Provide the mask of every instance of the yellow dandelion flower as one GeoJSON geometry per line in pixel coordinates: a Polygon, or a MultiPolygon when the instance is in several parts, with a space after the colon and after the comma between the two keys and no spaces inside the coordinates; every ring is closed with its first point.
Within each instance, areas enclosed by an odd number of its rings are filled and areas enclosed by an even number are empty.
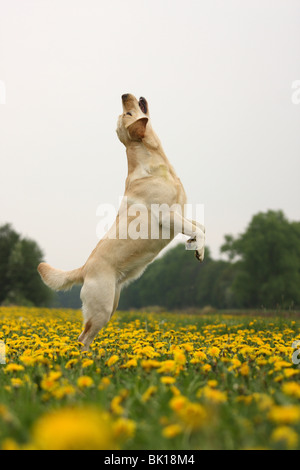
{"type": "Polygon", "coordinates": [[[203,351],[199,350],[194,352],[194,358],[197,359],[201,360],[202,361],[207,359],[207,358],[206,354],[203,351]]]}
{"type": "Polygon", "coordinates": [[[261,366],[265,365],[269,362],[265,359],[261,358],[257,358],[256,361],[257,364],[261,366]]]}
{"type": "Polygon", "coordinates": [[[287,395],[292,396],[296,398],[300,399],[300,385],[298,382],[292,381],[290,382],[284,383],[282,386],[282,391],[287,395]]]}
{"type": "Polygon", "coordinates": [[[207,421],[207,413],[204,407],[198,403],[194,403],[187,401],[182,408],[178,411],[178,415],[186,427],[191,431],[195,431],[201,428],[207,421]]]}
{"type": "Polygon", "coordinates": [[[248,376],[250,371],[249,365],[247,363],[243,363],[239,370],[240,374],[243,376],[248,376]]]}
{"type": "Polygon", "coordinates": [[[147,359],[149,360],[142,360],[141,363],[142,368],[146,370],[147,371],[151,370],[153,368],[157,368],[161,366],[161,362],[157,360],[151,359],[147,359]]]}
{"type": "Polygon", "coordinates": [[[273,406],[270,410],[268,416],[269,419],[274,422],[278,424],[291,424],[298,423],[300,420],[300,406],[294,405],[284,405],[280,406],[273,406]]]}
{"type": "Polygon", "coordinates": [[[165,360],[167,361],[162,361],[160,367],[157,371],[159,373],[165,373],[167,374],[172,373],[176,373],[178,370],[178,366],[175,360],[165,360]]]}
{"type": "Polygon", "coordinates": [[[88,388],[92,386],[93,386],[94,382],[92,378],[88,376],[82,376],[77,379],[77,384],[79,388],[88,388]]]}
{"type": "Polygon", "coordinates": [[[274,367],[275,371],[278,371],[282,369],[283,368],[287,368],[292,367],[292,363],[290,363],[286,361],[282,360],[279,360],[274,363],[274,367]]]}
{"type": "Polygon", "coordinates": [[[197,397],[203,396],[205,399],[211,402],[216,404],[221,403],[223,403],[227,401],[227,396],[226,392],[223,392],[214,388],[208,387],[210,386],[205,386],[197,392],[197,397]]]}
{"type": "Polygon", "coordinates": [[[113,429],[114,435],[117,439],[118,440],[123,441],[134,437],[136,430],[136,423],[132,420],[125,418],[121,417],[116,420],[113,424],[113,429]]]}
{"type": "Polygon", "coordinates": [[[179,346],[183,347],[185,350],[185,351],[189,352],[193,351],[194,347],[195,346],[191,343],[184,343],[179,346]]]}
{"type": "Polygon", "coordinates": [[[133,359],[129,359],[126,363],[121,366],[121,368],[126,368],[137,367],[137,359],[135,358],[131,358],[133,359]]]}
{"type": "Polygon", "coordinates": [[[50,391],[54,390],[58,385],[57,381],[61,376],[62,375],[60,371],[52,371],[46,376],[44,376],[41,382],[41,387],[43,390],[50,391]]]}
{"type": "Polygon", "coordinates": [[[160,354],[156,352],[152,346],[146,346],[142,348],[140,348],[138,349],[138,353],[139,355],[143,355],[149,358],[158,357],[160,354]]]}
{"type": "Polygon", "coordinates": [[[74,368],[72,367],[78,363],[78,359],[77,359],[73,358],[75,359],[71,359],[66,363],[65,368],[67,369],[69,369],[74,368]]]}
{"type": "Polygon", "coordinates": [[[208,386],[212,388],[213,388],[217,387],[218,383],[217,380],[211,379],[213,380],[208,380],[207,383],[208,386]]]}
{"type": "Polygon", "coordinates": [[[255,400],[260,411],[265,411],[269,409],[274,405],[274,401],[272,397],[264,393],[253,393],[252,395],[254,400],[255,400]]]}
{"type": "Polygon", "coordinates": [[[98,352],[98,356],[101,357],[105,356],[106,352],[107,351],[103,348],[101,348],[96,352],[98,352]]]}
{"type": "Polygon", "coordinates": [[[101,380],[101,381],[98,387],[99,390],[103,390],[109,386],[111,382],[109,378],[107,377],[103,377],[101,380]]]}
{"type": "Polygon", "coordinates": [[[62,372],[60,371],[51,371],[48,376],[50,380],[51,379],[56,381],[62,376],[62,372]]]}
{"type": "Polygon", "coordinates": [[[174,385],[172,385],[171,384],[170,389],[174,396],[178,396],[182,394],[181,393],[179,389],[174,385]]]}
{"type": "Polygon", "coordinates": [[[177,364],[182,365],[186,364],[186,357],[183,351],[179,349],[173,351],[173,355],[174,359],[177,364]]]}
{"type": "Polygon", "coordinates": [[[169,385],[170,384],[174,384],[176,380],[174,377],[166,376],[162,377],[161,376],[160,381],[161,383],[169,385]]]}
{"type": "Polygon", "coordinates": [[[21,364],[9,363],[4,369],[5,372],[17,372],[22,371],[24,370],[24,366],[20,365],[21,364]]]}
{"type": "Polygon", "coordinates": [[[117,361],[118,363],[119,357],[118,355],[113,355],[106,361],[106,365],[109,367],[113,366],[117,361]]]}
{"type": "Polygon", "coordinates": [[[12,378],[11,381],[11,383],[14,388],[18,388],[22,386],[24,383],[22,379],[18,378],[12,378]]]}
{"type": "Polygon", "coordinates": [[[276,443],[278,444],[282,444],[287,447],[292,449],[296,447],[298,443],[298,434],[291,428],[287,426],[280,426],[276,428],[275,428],[271,435],[271,440],[276,443]]]}
{"type": "Polygon", "coordinates": [[[19,357],[20,361],[26,366],[30,366],[29,367],[34,365],[35,363],[35,358],[31,356],[27,355],[23,355],[19,357]]]}
{"type": "Polygon", "coordinates": [[[32,448],[40,450],[99,450],[118,449],[118,442],[114,435],[113,424],[107,413],[101,412],[98,408],[88,407],[82,408],[66,408],[55,411],[45,415],[38,419],[34,426],[32,434],[32,448]]]}
{"type": "Polygon", "coordinates": [[[43,390],[50,391],[54,390],[58,385],[58,383],[54,380],[48,377],[46,377],[42,379],[41,383],[41,387],[43,390]]]}
{"type": "Polygon", "coordinates": [[[95,362],[91,359],[86,358],[86,359],[83,360],[81,366],[83,368],[84,368],[88,367],[94,363],[95,362]]]}
{"type": "Polygon", "coordinates": [[[215,346],[212,347],[207,350],[208,355],[214,357],[214,358],[219,357],[221,351],[220,348],[219,348],[215,346]]]}
{"type": "Polygon", "coordinates": [[[7,438],[2,441],[1,449],[4,450],[18,450],[20,449],[18,445],[14,440],[10,438],[7,438]]]}
{"type": "MultiPolygon", "coordinates": [[[[283,374],[279,374],[278,376],[274,378],[274,382],[280,382],[284,379],[284,375],[283,374]]],[[[268,374],[268,375],[272,375],[274,371],[270,371],[268,374]]]]}
{"type": "Polygon", "coordinates": [[[9,410],[4,404],[0,404],[0,418],[5,422],[9,423],[13,423],[14,419],[12,415],[9,411],[9,410]]]}
{"type": "Polygon", "coordinates": [[[288,378],[293,377],[291,376],[298,375],[300,372],[300,370],[299,369],[295,369],[289,368],[291,369],[285,368],[284,367],[283,372],[285,377],[288,378]]]}
{"type": "Polygon", "coordinates": [[[177,435],[181,434],[183,430],[181,425],[177,424],[173,424],[166,426],[162,431],[162,435],[167,438],[170,439],[177,436],[177,435]]]}
{"type": "Polygon", "coordinates": [[[124,413],[124,409],[121,405],[122,401],[123,401],[123,397],[119,395],[116,395],[112,400],[110,405],[111,409],[112,412],[117,415],[121,415],[124,413]]]}
{"type": "Polygon", "coordinates": [[[247,405],[248,405],[253,402],[253,398],[250,394],[249,396],[243,395],[239,395],[241,396],[236,397],[235,401],[238,403],[243,403],[247,405]]]}
{"type": "Polygon", "coordinates": [[[232,358],[231,362],[232,364],[228,369],[229,371],[234,370],[241,366],[242,364],[240,360],[236,358],[232,358]]]}
{"type": "Polygon", "coordinates": [[[187,402],[187,398],[181,395],[176,395],[170,400],[169,405],[171,408],[173,410],[177,412],[183,408],[187,402]]]}
{"type": "Polygon", "coordinates": [[[52,395],[57,399],[63,399],[63,398],[75,395],[76,391],[74,387],[72,385],[66,384],[68,385],[63,385],[53,390],[52,395]]]}
{"type": "Polygon", "coordinates": [[[143,394],[141,398],[142,402],[147,402],[150,398],[151,396],[155,394],[157,390],[157,386],[150,386],[143,394]]]}
{"type": "MultiPolygon", "coordinates": [[[[202,359],[200,355],[198,355],[194,354],[192,358],[191,357],[190,362],[191,364],[195,364],[202,363],[204,359],[204,358],[202,359]]],[[[205,358],[206,360],[206,357],[205,358]]]]}

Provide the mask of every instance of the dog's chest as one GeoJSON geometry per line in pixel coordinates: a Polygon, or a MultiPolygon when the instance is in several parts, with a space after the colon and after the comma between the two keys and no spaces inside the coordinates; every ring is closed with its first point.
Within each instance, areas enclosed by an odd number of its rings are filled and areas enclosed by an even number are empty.
{"type": "Polygon", "coordinates": [[[166,204],[170,205],[177,203],[181,204],[184,203],[185,193],[183,188],[179,180],[175,180],[167,172],[162,175],[160,173],[156,174],[149,174],[146,176],[131,181],[127,187],[126,196],[132,201],[136,203],[143,203],[147,205],[156,204],[166,204]]]}

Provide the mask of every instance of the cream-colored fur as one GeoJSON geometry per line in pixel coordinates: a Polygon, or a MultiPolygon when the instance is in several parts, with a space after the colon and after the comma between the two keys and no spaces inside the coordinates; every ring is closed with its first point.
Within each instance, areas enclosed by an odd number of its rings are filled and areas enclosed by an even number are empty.
{"type": "Polygon", "coordinates": [[[184,206],[186,202],[186,195],[181,182],[163,151],[160,141],[151,126],[147,101],[143,97],[138,101],[132,94],[122,95],[123,112],[119,117],[117,127],[117,135],[126,148],[128,163],[128,174],[125,184],[124,198],[114,224],[93,251],[83,267],[67,272],[56,269],[45,263],[39,265],[38,270],[44,282],[54,290],[68,289],[74,284],[83,284],[81,295],[84,324],[84,329],[79,338],[83,348],[87,349],[99,331],[110,319],[117,307],[121,289],[125,284],[140,276],[146,267],[171,240],[179,233],[183,233],[191,238],[186,242],[196,250],[196,256],[201,262],[204,257],[204,227],[197,222],[184,218],[184,206]],[[133,239],[129,236],[112,236],[124,231],[124,220],[126,221],[125,230],[128,235],[128,227],[135,217],[129,213],[134,204],[141,204],[147,210],[142,213],[149,231],[144,238],[133,239]],[[150,211],[153,204],[164,204],[171,209],[163,213],[157,221],[150,211]],[[151,227],[155,222],[159,228],[158,238],[151,238],[151,227]],[[162,232],[170,224],[170,235],[166,240],[162,232]]]}

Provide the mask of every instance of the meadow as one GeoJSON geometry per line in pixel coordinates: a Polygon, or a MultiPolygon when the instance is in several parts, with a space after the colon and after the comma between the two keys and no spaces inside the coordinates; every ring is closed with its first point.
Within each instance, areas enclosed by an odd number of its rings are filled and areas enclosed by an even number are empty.
{"type": "Polygon", "coordinates": [[[272,317],[222,314],[194,315],[168,313],[118,312],[96,338],[89,352],[81,352],[77,340],[82,328],[81,311],[10,307],[0,307],[0,339],[6,346],[6,362],[0,365],[0,450],[27,449],[115,449],[144,450],[251,449],[300,449],[300,359],[292,344],[300,338],[300,317],[272,317]]]}

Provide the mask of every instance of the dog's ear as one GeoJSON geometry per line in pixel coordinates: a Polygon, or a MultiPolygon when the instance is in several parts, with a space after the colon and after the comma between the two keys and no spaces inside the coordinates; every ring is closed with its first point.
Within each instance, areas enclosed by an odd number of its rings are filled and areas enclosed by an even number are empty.
{"type": "Polygon", "coordinates": [[[148,118],[146,117],[142,117],[127,127],[130,136],[132,140],[141,140],[145,137],[146,127],[148,122],[148,118]]]}

